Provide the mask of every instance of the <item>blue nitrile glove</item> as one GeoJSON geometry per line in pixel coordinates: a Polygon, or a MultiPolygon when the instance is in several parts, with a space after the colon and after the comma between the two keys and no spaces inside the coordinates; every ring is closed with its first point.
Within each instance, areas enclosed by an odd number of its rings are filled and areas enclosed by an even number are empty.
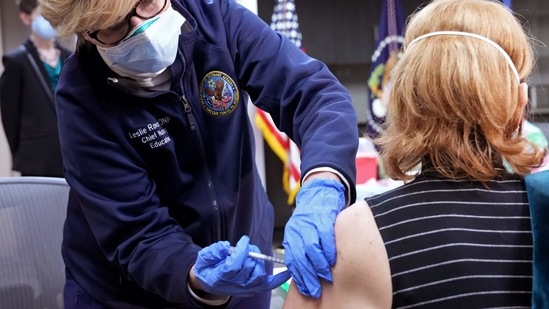
{"type": "Polygon", "coordinates": [[[254,245],[250,245],[248,236],[242,236],[233,250],[229,252],[230,248],[229,242],[225,241],[220,241],[200,250],[195,265],[195,275],[201,287],[210,294],[240,296],[251,296],[255,294],[269,291],[279,286],[291,277],[289,271],[285,271],[275,275],[270,275],[266,273],[264,261],[252,258],[247,255],[249,251],[260,253],[259,248],[254,245]]]}
{"type": "Polygon", "coordinates": [[[330,179],[313,179],[303,185],[296,197],[296,208],[286,225],[283,245],[285,249],[285,262],[292,275],[292,279],[296,284],[300,292],[304,295],[319,298],[321,294],[321,285],[319,277],[332,283],[331,266],[335,265],[336,257],[334,227],[336,216],[345,206],[344,186],[339,181],[330,179]]]}

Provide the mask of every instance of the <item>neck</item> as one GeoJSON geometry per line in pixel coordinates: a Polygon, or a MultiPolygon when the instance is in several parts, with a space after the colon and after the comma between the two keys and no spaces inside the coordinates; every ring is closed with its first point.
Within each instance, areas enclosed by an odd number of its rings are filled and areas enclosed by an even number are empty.
{"type": "Polygon", "coordinates": [[[46,50],[49,49],[53,49],[55,46],[55,40],[53,39],[44,39],[37,35],[33,33],[31,35],[31,40],[34,44],[37,49],[42,49],[46,50]]]}
{"type": "Polygon", "coordinates": [[[55,40],[52,39],[48,40],[42,38],[34,34],[31,35],[31,40],[36,48],[39,56],[40,60],[45,63],[52,67],[56,67],[58,63],[60,55],[60,50],[56,48],[55,44],[55,40]]]}

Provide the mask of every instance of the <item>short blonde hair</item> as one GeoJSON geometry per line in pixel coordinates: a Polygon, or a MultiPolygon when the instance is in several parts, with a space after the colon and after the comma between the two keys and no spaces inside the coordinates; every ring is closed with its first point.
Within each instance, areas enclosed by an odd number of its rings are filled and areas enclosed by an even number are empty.
{"type": "Polygon", "coordinates": [[[44,17],[56,28],[57,32],[60,37],[66,37],[75,34],[80,34],[87,30],[91,30],[106,29],[123,20],[135,5],[135,1],[127,0],[39,0],[39,6],[44,17]]]}
{"type": "MultiPolygon", "coordinates": [[[[523,107],[519,102],[519,86],[509,64],[495,47],[479,39],[452,35],[426,37],[406,49],[391,75],[392,88],[389,100],[385,131],[376,142],[381,150],[381,159],[388,175],[394,179],[411,180],[413,175],[406,174],[422,162],[427,162],[445,177],[460,179],[472,179],[487,181],[502,173],[501,167],[506,161],[516,174],[524,175],[540,165],[545,153],[520,136],[520,124],[525,116],[523,107]]],[[[459,31],[479,34],[497,43],[507,52],[517,69],[521,80],[526,80],[534,65],[534,55],[531,38],[511,11],[498,2],[486,0],[435,0],[413,15],[407,26],[405,36],[405,46],[419,36],[436,31],[459,31]]]]}

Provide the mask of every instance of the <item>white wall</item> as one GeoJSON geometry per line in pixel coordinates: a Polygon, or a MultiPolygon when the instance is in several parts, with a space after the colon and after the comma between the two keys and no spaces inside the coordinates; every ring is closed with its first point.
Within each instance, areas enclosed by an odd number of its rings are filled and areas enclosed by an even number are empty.
{"type": "Polygon", "coordinates": [[[10,176],[11,172],[11,157],[8,144],[7,143],[4,132],[2,127],[0,127],[0,177],[10,176]]]}

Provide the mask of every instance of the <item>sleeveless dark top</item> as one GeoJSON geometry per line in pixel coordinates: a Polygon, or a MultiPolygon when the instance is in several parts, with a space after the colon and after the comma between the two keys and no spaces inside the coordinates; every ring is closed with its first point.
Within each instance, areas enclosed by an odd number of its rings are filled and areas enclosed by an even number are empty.
{"type": "Polygon", "coordinates": [[[366,199],[371,208],[388,252],[393,283],[393,308],[530,308],[532,285],[532,241],[530,217],[527,196],[523,179],[513,175],[484,184],[474,181],[445,179],[432,172],[425,172],[410,183],[385,193],[366,199]]]}

